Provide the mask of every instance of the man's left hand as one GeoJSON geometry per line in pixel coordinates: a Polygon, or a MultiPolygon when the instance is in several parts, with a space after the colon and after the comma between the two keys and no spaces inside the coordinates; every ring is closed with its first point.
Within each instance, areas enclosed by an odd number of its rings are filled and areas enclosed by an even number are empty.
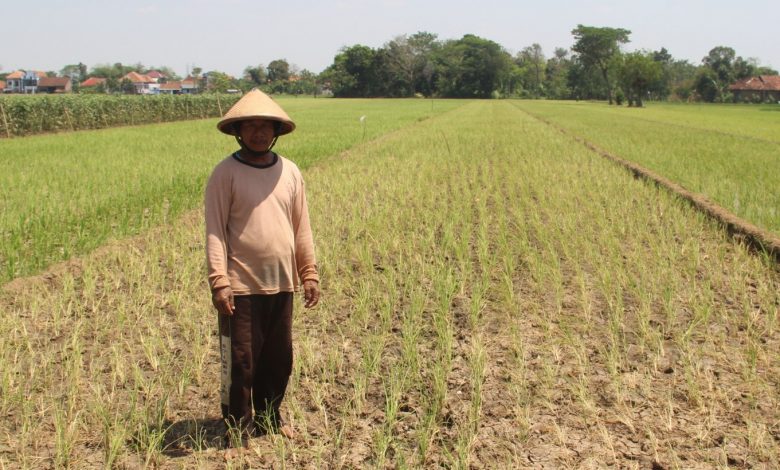
{"type": "Polygon", "coordinates": [[[320,297],[320,293],[319,286],[318,282],[313,280],[308,280],[303,282],[304,296],[304,308],[311,308],[317,305],[319,301],[320,297]]]}

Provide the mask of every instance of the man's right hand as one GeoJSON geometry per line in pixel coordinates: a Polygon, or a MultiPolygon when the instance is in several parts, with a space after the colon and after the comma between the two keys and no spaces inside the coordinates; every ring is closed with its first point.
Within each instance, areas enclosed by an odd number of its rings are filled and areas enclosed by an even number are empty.
{"type": "Polygon", "coordinates": [[[235,309],[234,298],[231,287],[225,286],[212,292],[212,303],[219,313],[228,316],[232,315],[235,309]]]}

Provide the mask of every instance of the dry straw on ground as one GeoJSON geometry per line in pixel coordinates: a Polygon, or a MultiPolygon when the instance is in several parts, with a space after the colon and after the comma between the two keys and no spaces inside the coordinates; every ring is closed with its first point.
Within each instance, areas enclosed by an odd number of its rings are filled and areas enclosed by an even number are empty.
{"type": "Polygon", "coordinates": [[[780,465],[780,344],[778,322],[780,275],[766,262],[726,236],[720,227],[666,191],[637,179],[505,102],[475,102],[328,159],[305,172],[322,271],[324,299],[316,311],[295,310],[295,368],[283,411],[300,436],[291,442],[272,435],[250,441],[248,449],[227,461],[219,443],[218,368],[215,322],[204,280],[201,214],[191,213],[143,237],[118,243],[36,280],[17,281],[2,293],[0,397],[0,463],[4,468],[98,467],[215,468],[774,468],[780,465]],[[484,119],[475,133],[474,115],[484,119]]]}

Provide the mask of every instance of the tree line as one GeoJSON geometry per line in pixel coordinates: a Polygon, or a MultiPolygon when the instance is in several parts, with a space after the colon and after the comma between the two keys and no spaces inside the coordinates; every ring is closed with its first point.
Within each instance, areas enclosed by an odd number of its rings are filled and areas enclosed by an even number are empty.
{"type": "MultiPolygon", "coordinates": [[[[495,41],[468,34],[459,39],[439,40],[436,34],[425,32],[398,36],[377,49],[358,44],[342,48],[335,56],[332,64],[319,74],[299,69],[284,59],[273,60],[267,65],[252,65],[245,68],[241,77],[234,77],[219,71],[205,72],[198,66],[187,73],[200,81],[200,89],[205,92],[246,91],[256,86],[271,94],[332,94],[337,97],[396,97],[499,98],[596,99],[639,106],[647,99],[716,102],[732,101],[728,86],[737,80],[757,75],[776,75],[777,71],[760,65],[757,59],[739,57],[733,48],[717,45],[697,64],[674,58],[666,48],[653,51],[623,52],[623,46],[630,42],[631,31],[621,28],[585,26],[581,24],[571,31],[574,43],[570,49],[558,47],[548,57],[539,44],[532,44],[513,55],[495,41]]],[[[90,76],[106,78],[106,85],[98,91],[133,92],[132,84],[123,82],[121,78],[131,71],[142,73],[157,69],[170,80],[181,79],[168,67],[145,67],[141,64],[125,65],[120,63],[98,65],[89,70],[83,63],[64,66],[59,75],[71,77],[76,91],[78,81],[90,76]]]]}
{"type": "Polygon", "coordinates": [[[320,74],[320,80],[331,88],[336,97],[396,97],[425,96],[485,98],[509,97],[563,99],[604,99],[612,102],[641,106],[645,99],[665,100],[670,99],[724,102],[732,100],[727,88],[734,81],[756,75],[776,75],[777,71],[759,65],[757,59],[745,59],[736,55],[733,48],[722,46],[713,47],[699,65],[675,58],[667,50],[623,52],[622,46],[630,42],[630,31],[625,29],[579,25],[572,32],[574,44],[570,49],[556,48],[551,56],[547,57],[539,44],[533,44],[512,55],[496,42],[473,35],[465,35],[461,39],[440,41],[433,33],[421,32],[408,36],[399,36],[377,49],[358,45],[343,48],[336,56],[332,65],[320,74]]]}

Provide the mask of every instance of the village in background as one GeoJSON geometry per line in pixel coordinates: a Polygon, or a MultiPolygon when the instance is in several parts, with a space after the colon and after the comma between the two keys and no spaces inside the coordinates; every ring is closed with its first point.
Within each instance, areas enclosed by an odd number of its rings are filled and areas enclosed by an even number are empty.
{"type": "Polygon", "coordinates": [[[424,32],[398,36],[377,49],[359,44],[342,48],[335,56],[332,64],[318,74],[298,67],[284,59],[273,60],[267,65],[247,66],[240,79],[218,71],[205,72],[199,67],[189,67],[183,79],[168,67],[145,67],[141,64],[98,65],[90,69],[83,63],[67,65],[59,72],[16,69],[4,73],[0,66],[0,90],[6,94],[71,93],[101,93],[142,95],[215,93],[241,93],[257,87],[268,93],[280,94],[346,97],[364,97],[517,98],[567,100],[606,100],[611,104],[643,107],[643,101],[780,103],[780,74],[756,58],[739,56],[733,48],[721,45],[712,48],[699,64],[676,58],[667,49],[623,51],[621,47],[630,42],[630,30],[579,25],[572,32],[574,43],[570,48],[556,48],[551,55],[546,55],[539,44],[532,44],[513,55],[495,41],[468,34],[457,40],[439,40],[436,34],[424,32]]]}
{"type": "MultiPolygon", "coordinates": [[[[133,66],[124,66],[119,63],[109,66],[100,66],[93,69],[93,73],[88,73],[85,64],[68,65],[59,73],[34,70],[18,70],[5,74],[0,73],[0,91],[6,94],[55,94],[72,93],[105,94],[161,95],[195,94],[205,92],[239,93],[258,84],[247,84],[226,74],[214,71],[203,73],[197,67],[184,78],[180,78],[169,68],[145,70],[140,64],[133,66]]],[[[292,86],[302,78],[299,74],[282,73],[285,87],[275,87],[277,92],[304,93],[317,93],[312,82],[302,83],[297,87],[292,86]]],[[[304,78],[309,73],[304,70],[304,78]]]]}
{"type": "MultiPolygon", "coordinates": [[[[76,91],[84,93],[108,93],[112,91],[108,83],[109,78],[99,77],[89,77],[76,85],[71,77],[49,76],[46,72],[17,70],[7,75],[5,79],[3,93],[21,93],[25,94],[48,93],[70,93],[76,91]]],[[[189,94],[198,93],[200,80],[190,76],[182,80],[173,80],[169,81],[166,75],[156,70],[152,70],[145,74],[132,71],[122,77],[118,91],[128,94],[189,94]]]]}

